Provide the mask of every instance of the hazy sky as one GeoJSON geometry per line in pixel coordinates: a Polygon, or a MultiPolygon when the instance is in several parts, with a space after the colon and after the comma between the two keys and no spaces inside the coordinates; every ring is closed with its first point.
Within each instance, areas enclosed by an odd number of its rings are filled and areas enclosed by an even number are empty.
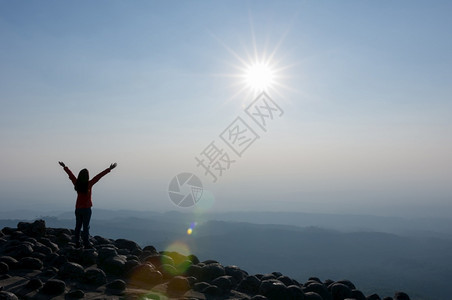
{"type": "Polygon", "coordinates": [[[449,216],[452,207],[452,21],[450,14],[452,3],[447,1],[95,1],[0,1],[0,190],[0,210],[43,209],[73,210],[76,195],[66,175],[56,162],[62,160],[76,173],[86,166],[93,175],[116,161],[119,166],[94,187],[93,204],[98,208],[160,210],[178,209],[168,198],[168,183],[179,172],[193,172],[200,178],[206,191],[197,207],[219,210],[267,210],[390,215],[410,215],[449,216]],[[268,62],[274,70],[274,83],[266,92],[285,113],[271,120],[265,133],[243,111],[254,100],[255,94],[243,81],[244,67],[256,60],[268,62]],[[260,137],[239,157],[218,137],[237,117],[241,117],[260,137]],[[235,160],[215,184],[195,160],[212,141],[235,160]]]}

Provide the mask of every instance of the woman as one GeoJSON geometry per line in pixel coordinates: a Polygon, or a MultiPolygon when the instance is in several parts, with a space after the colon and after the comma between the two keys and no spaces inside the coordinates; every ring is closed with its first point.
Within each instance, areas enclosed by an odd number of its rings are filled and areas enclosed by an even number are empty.
{"type": "Polygon", "coordinates": [[[77,197],[75,213],[76,218],[75,237],[75,241],[77,249],[81,246],[80,241],[80,231],[83,225],[83,231],[82,235],[84,248],[93,248],[89,241],[89,225],[92,213],[91,210],[92,204],[91,193],[93,185],[99,181],[104,176],[117,166],[117,163],[112,163],[109,168],[106,169],[91,179],[89,181],[89,173],[87,169],[82,169],[79,173],[77,179],[68,167],[62,162],[58,163],[63,167],[65,172],[69,175],[69,179],[74,183],[74,188],[77,192],[77,197]]]}

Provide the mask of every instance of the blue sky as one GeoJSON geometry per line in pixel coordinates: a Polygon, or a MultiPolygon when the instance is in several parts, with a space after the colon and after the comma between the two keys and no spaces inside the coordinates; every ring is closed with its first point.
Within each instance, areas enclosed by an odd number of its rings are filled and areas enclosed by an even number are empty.
{"type": "Polygon", "coordinates": [[[196,1],[0,1],[0,136],[2,152],[0,159],[0,209],[36,208],[69,210],[74,208],[75,193],[56,161],[63,160],[76,172],[85,166],[94,174],[117,160],[119,167],[96,185],[93,194],[94,205],[101,208],[165,210],[176,209],[167,196],[168,182],[179,172],[194,172],[199,176],[212,199],[212,210],[293,210],[317,212],[447,216],[451,208],[452,148],[452,58],[450,3],[446,1],[237,1],[218,2],[196,1]],[[243,63],[252,61],[256,54],[260,58],[272,57],[271,63],[278,69],[277,84],[268,93],[284,110],[284,115],[273,122],[266,133],[214,184],[193,159],[232,122],[255,97],[241,82],[243,63]]]}

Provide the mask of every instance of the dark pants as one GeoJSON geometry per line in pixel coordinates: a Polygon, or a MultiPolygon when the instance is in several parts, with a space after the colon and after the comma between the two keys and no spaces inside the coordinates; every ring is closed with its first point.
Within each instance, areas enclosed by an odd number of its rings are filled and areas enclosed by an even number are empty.
{"type": "Polygon", "coordinates": [[[91,208],[77,208],[75,211],[76,220],[75,235],[75,240],[78,244],[80,241],[80,232],[83,225],[83,227],[82,238],[85,245],[89,245],[89,230],[90,226],[89,225],[92,213],[91,208]]]}

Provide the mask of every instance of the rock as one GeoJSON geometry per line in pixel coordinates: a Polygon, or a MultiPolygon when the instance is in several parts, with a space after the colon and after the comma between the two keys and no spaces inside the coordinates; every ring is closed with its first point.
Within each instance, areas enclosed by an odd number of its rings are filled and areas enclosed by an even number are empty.
{"type": "Polygon", "coordinates": [[[373,294],[367,297],[366,296],[366,300],[381,300],[381,299],[377,294],[373,294]]]}
{"type": "Polygon", "coordinates": [[[393,300],[393,298],[391,297],[385,297],[381,300],[393,300]]]}
{"type": "Polygon", "coordinates": [[[140,265],[140,262],[137,260],[127,260],[125,264],[125,272],[127,273],[134,268],[139,265],[140,265]]]}
{"type": "Polygon", "coordinates": [[[350,289],[347,285],[340,283],[334,283],[331,288],[331,292],[333,299],[334,300],[343,300],[346,298],[352,297],[351,296],[352,294],[350,289]]]}
{"type": "Polygon", "coordinates": [[[263,280],[259,288],[259,294],[260,294],[266,297],[270,300],[288,299],[289,295],[289,294],[285,285],[281,282],[275,279],[270,279],[268,280],[263,280]]]}
{"type": "Polygon", "coordinates": [[[164,279],[169,279],[173,277],[174,276],[179,275],[179,273],[175,267],[171,265],[167,264],[162,264],[158,269],[162,274],[164,279]]]}
{"type": "Polygon", "coordinates": [[[210,284],[206,282],[199,282],[194,284],[193,289],[195,291],[201,292],[206,288],[209,286],[210,286],[210,284]]]}
{"type": "Polygon", "coordinates": [[[145,261],[148,262],[152,263],[154,266],[159,267],[164,264],[168,264],[174,266],[174,261],[170,256],[159,254],[154,254],[145,258],[145,261]]]}
{"type": "Polygon", "coordinates": [[[126,289],[126,285],[125,281],[118,279],[116,279],[106,285],[107,288],[109,289],[117,292],[121,292],[125,290],[126,289]]]}
{"type": "Polygon", "coordinates": [[[332,297],[329,291],[328,290],[322,283],[318,283],[317,281],[311,281],[308,286],[304,287],[303,286],[303,291],[305,294],[309,292],[314,292],[321,296],[322,299],[325,300],[332,300],[332,297]]]}
{"type": "Polygon", "coordinates": [[[31,257],[36,258],[42,261],[42,260],[46,258],[46,255],[42,253],[37,252],[33,252],[31,256],[31,257]]]}
{"type": "Polygon", "coordinates": [[[287,286],[294,285],[294,281],[290,278],[287,276],[281,276],[276,279],[278,280],[283,283],[283,284],[287,286]]]}
{"type": "Polygon", "coordinates": [[[112,244],[112,241],[109,239],[108,239],[97,235],[93,237],[94,243],[97,245],[103,245],[112,244]]]}
{"type": "Polygon", "coordinates": [[[275,275],[270,273],[271,274],[264,274],[261,278],[260,277],[261,281],[273,279],[276,279],[276,276],[275,275]]]}
{"type": "Polygon", "coordinates": [[[213,285],[210,285],[208,286],[201,292],[207,294],[211,296],[219,296],[223,293],[222,292],[218,287],[213,285]]]}
{"type": "Polygon", "coordinates": [[[143,264],[136,267],[131,270],[130,281],[135,285],[142,288],[151,288],[161,282],[163,278],[162,273],[158,271],[151,265],[147,264],[143,264]]]}
{"type": "Polygon", "coordinates": [[[117,248],[122,249],[126,249],[130,251],[141,250],[141,247],[135,242],[130,240],[124,239],[116,239],[114,243],[117,248]]]}
{"type": "Polygon", "coordinates": [[[197,265],[193,265],[189,266],[185,273],[188,276],[192,276],[198,279],[199,280],[201,280],[202,267],[197,265]]]}
{"type": "Polygon", "coordinates": [[[0,258],[0,262],[6,263],[8,265],[9,269],[14,269],[17,265],[18,261],[14,258],[10,256],[1,256],[0,258]]]}
{"type": "Polygon", "coordinates": [[[107,281],[105,272],[101,269],[97,268],[92,268],[85,270],[83,277],[83,282],[84,282],[91,285],[98,286],[105,284],[107,281]]]}
{"type": "Polygon", "coordinates": [[[237,282],[241,282],[247,275],[248,277],[248,273],[242,270],[237,266],[233,265],[234,266],[227,266],[225,267],[225,271],[226,275],[232,276],[235,280],[237,282]]]}
{"type": "Polygon", "coordinates": [[[287,288],[288,294],[290,299],[297,300],[304,300],[305,298],[304,294],[302,290],[299,286],[295,285],[289,285],[287,288]]]}
{"type": "Polygon", "coordinates": [[[225,271],[224,267],[222,266],[218,263],[211,263],[202,267],[200,280],[209,282],[218,277],[222,276],[226,274],[225,271]]]}
{"type": "Polygon", "coordinates": [[[45,294],[52,295],[59,295],[63,293],[64,293],[66,286],[65,282],[61,280],[55,279],[49,279],[44,285],[41,291],[45,294]]]}
{"type": "Polygon", "coordinates": [[[193,263],[191,264],[195,264],[195,265],[199,263],[200,263],[200,262],[197,256],[192,254],[187,256],[187,258],[193,263]]]}
{"type": "Polygon", "coordinates": [[[216,286],[223,292],[221,293],[226,293],[230,291],[234,286],[235,285],[235,281],[232,276],[231,276],[226,275],[215,278],[211,283],[211,284],[216,286]]]}
{"type": "Polygon", "coordinates": [[[76,299],[80,299],[85,297],[85,292],[83,290],[77,289],[78,290],[74,290],[67,293],[66,296],[68,298],[76,299]]]}
{"type": "Polygon", "coordinates": [[[44,277],[52,278],[58,275],[58,269],[54,267],[49,267],[42,271],[40,275],[44,277]]]}
{"type": "Polygon", "coordinates": [[[37,220],[32,223],[23,222],[19,222],[17,226],[18,229],[26,234],[26,235],[34,237],[40,237],[45,235],[46,233],[46,225],[44,220],[37,220]]]}
{"type": "Polygon", "coordinates": [[[98,263],[102,264],[106,259],[114,257],[118,255],[118,254],[115,248],[111,247],[103,247],[98,250],[98,263]]]}
{"type": "Polygon", "coordinates": [[[393,298],[395,300],[410,300],[410,298],[406,293],[402,292],[396,292],[393,298]]]}
{"type": "Polygon", "coordinates": [[[167,287],[168,292],[177,293],[184,293],[189,290],[190,290],[190,285],[187,279],[188,278],[186,278],[182,276],[176,276],[170,280],[167,287]]]}
{"type": "Polygon", "coordinates": [[[65,245],[72,241],[72,238],[70,234],[63,232],[59,232],[56,236],[56,238],[57,244],[61,244],[65,245]]]}
{"type": "Polygon", "coordinates": [[[259,288],[261,284],[261,281],[255,276],[248,276],[242,280],[239,284],[237,288],[238,291],[250,294],[256,294],[259,292],[259,288]]]}
{"type": "Polygon", "coordinates": [[[125,273],[126,256],[120,255],[116,255],[118,256],[111,257],[107,259],[103,262],[101,266],[103,270],[107,273],[115,275],[121,275],[125,273]]]}
{"type": "Polygon", "coordinates": [[[68,261],[67,257],[63,255],[59,255],[55,253],[53,253],[46,258],[46,259],[51,260],[47,263],[49,263],[49,265],[54,267],[61,268],[64,264],[68,262],[68,261]]]}
{"type": "Polygon", "coordinates": [[[252,297],[251,296],[250,300],[268,300],[268,298],[264,296],[260,295],[256,295],[252,297]]]}
{"type": "Polygon", "coordinates": [[[25,257],[21,259],[20,259],[17,264],[17,268],[19,269],[38,270],[42,269],[43,265],[42,261],[39,259],[31,257],[25,257]]]}
{"type": "Polygon", "coordinates": [[[155,247],[150,245],[146,246],[142,249],[144,253],[145,252],[148,251],[152,253],[158,253],[155,247]]]}
{"type": "Polygon", "coordinates": [[[5,291],[0,291],[0,300],[18,300],[18,298],[14,293],[5,291]]]}
{"type": "Polygon", "coordinates": [[[10,235],[14,232],[18,230],[17,229],[9,227],[5,227],[2,229],[2,233],[5,235],[10,235]]]}
{"type": "Polygon", "coordinates": [[[80,262],[80,264],[86,267],[96,264],[98,256],[98,253],[93,249],[84,249],[82,252],[82,256],[80,262]]]}
{"type": "Polygon", "coordinates": [[[347,280],[338,280],[340,281],[336,281],[336,283],[340,283],[345,285],[348,286],[349,289],[351,290],[355,290],[356,288],[355,286],[351,281],[347,280]]]}
{"type": "Polygon", "coordinates": [[[43,287],[43,285],[42,281],[38,278],[33,278],[28,281],[28,282],[25,286],[26,288],[31,290],[35,290],[39,289],[43,287]]]}
{"type": "Polygon", "coordinates": [[[3,274],[7,274],[9,272],[9,268],[8,264],[7,264],[4,262],[0,262],[0,275],[3,274]]]}
{"type": "Polygon", "coordinates": [[[67,262],[61,267],[59,271],[58,276],[63,279],[70,279],[79,280],[83,278],[84,274],[84,270],[82,266],[78,264],[71,262],[67,262]]]}
{"type": "Polygon", "coordinates": [[[13,257],[17,259],[23,258],[24,257],[28,257],[33,253],[33,249],[30,244],[26,243],[22,243],[15,246],[8,247],[5,251],[4,254],[8,256],[8,255],[13,257]]]}
{"type": "Polygon", "coordinates": [[[365,295],[360,291],[355,289],[351,291],[351,298],[353,298],[357,300],[366,300],[366,299],[365,295]]]}
{"type": "Polygon", "coordinates": [[[196,278],[192,276],[187,276],[189,277],[186,277],[190,285],[190,286],[194,286],[195,283],[197,283],[197,279],[196,278]]]}
{"type": "Polygon", "coordinates": [[[306,292],[305,295],[305,300],[323,300],[323,298],[318,294],[314,292],[306,292]]]}
{"type": "Polygon", "coordinates": [[[53,251],[51,252],[55,252],[59,250],[59,248],[57,244],[52,242],[50,239],[46,238],[40,238],[39,241],[42,244],[48,247],[53,251]]]}

